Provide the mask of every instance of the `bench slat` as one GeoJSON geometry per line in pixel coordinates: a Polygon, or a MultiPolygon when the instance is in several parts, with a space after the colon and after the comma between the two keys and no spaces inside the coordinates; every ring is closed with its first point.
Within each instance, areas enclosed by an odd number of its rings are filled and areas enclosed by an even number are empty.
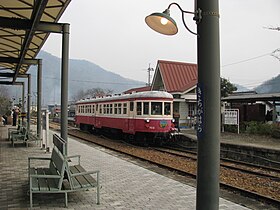
{"type": "MultiPolygon", "coordinates": [[[[84,176],[84,177],[91,186],[96,186],[97,184],[96,180],[89,174],[85,175],[84,176]]],[[[75,166],[78,171],[81,172],[86,172],[86,171],[81,165],[77,165],[75,166]]]]}
{"type": "MultiPolygon", "coordinates": [[[[85,176],[75,176],[77,177],[72,177],[72,180],[75,180],[73,184],[74,184],[74,188],[76,189],[77,188],[89,187],[91,186],[84,177],[85,176]]],[[[70,169],[71,173],[75,174],[73,173],[79,173],[78,169],[76,167],[73,167],[70,169]]]]}
{"type": "MultiPolygon", "coordinates": [[[[77,179],[73,177],[69,177],[72,181],[73,187],[74,189],[81,188],[81,186],[77,179]]],[[[72,173],[79,172],[74,168],[76,167],[72,167],[72,169],[70,169],[70,173],[72,173]]]]}
{"type": "MultiPolygon", "coordinates": [[[[46,181],[48,187],[50,191],[58,191],[59,189],[59,179],[57,178],[58,179],[51,178],[47,178],[46,181]]],[[[51,173],[53,172],[48,168],[45,169],[45,174],[48,175],[58,175],[57,170],[55,173],[51,173]]]]}
{"type": "MultiPolygon", "coordinates": [[[[38,178],[39,187],[40,191],[47,191],[49,190],[48,186],[46,182],[46,179],[44,178],[38,178]]],[[[45,171],[44,168],[38,168],[37,170],[37,174],[41,175],[45,175],[45,171]]]]}
{"type": "MultiPolygon", "coordinates": [[[[35,191],[39,190],[39,187],[37,178],[33,178],[31,179],[32,181],[32,189],[37,190],[35,191]]],[[[31,175],[35,174],[36,176],[37,172],[35,168],[30,168],[30,175],[31,175]]]]}
{"type": "Polygon", "coordinates": [[[61,153],[56,149],[58,148],[54,148],[52,154],[51,158],[54,163],[57,170],[61,172],[62,170],[63,172],[63,167],[65,167],[63,158],[64,158],[61,153]]]}

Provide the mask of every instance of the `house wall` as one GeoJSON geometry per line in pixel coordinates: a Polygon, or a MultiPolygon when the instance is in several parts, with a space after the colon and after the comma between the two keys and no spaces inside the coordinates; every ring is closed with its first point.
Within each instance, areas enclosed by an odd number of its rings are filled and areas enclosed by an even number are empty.
{"type": "Polygon", "coordinates": [[[186,102],[184,101],[182,102],[180,102],[179,105],[179,114],[180,112],[179,126],[181,129],[186,128],[187,128],[187,122],[188,110],[188,106],[186,102]]]}

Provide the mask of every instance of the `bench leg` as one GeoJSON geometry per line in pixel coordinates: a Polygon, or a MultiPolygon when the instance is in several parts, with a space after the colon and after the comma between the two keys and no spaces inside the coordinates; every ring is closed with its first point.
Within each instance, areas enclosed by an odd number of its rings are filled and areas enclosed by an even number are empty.
{"type": "Polygon", "coordinates": [[[65,206],[67,209],[68,205],[68,197],[66,192],[65,194],[65,206]]]}
{"type": "Polygon", "coordinates": [[[97,192],[96,197],[96,204],[99,205],[100,203],[100,196],[99,192],[100,194],[100,189],[98,185],[97,188],[97,190],[96,194],[97,192]]]}
{"type": "Polygon", "coordinates": [[[29,193],[30,193],[30,208],[31,210],[33,206],[33,202],[32,195],[33,197],[31,189],[29,193]]]}
{"type": "Polygon", "coordinates": [[[99,177],[99,173],[97,173],[97,187],[96,198],[96,202],[99,206],[100,202],[100,190],[99,177]]]}

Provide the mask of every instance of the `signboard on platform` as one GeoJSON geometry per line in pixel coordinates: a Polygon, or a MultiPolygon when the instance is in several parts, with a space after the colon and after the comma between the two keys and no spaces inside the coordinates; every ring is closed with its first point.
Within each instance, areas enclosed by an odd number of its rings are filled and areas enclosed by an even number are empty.
{"type": "MultiPolygon", "coordinates": [[[[239,132],[239,109],[225,109],[223,115],[223,125],[237,125],[238,127],[238,134],[239,132]]],[[[224,126],[223,129],[224,131],[224,126]]]]}
{"type": "Polygon", "coordinates": [[[239,110],[237,109],[226,109],[224,113],[224,124],[231,125],[237,125],[239,124],[238,120],[239,116],[239,110]]]}

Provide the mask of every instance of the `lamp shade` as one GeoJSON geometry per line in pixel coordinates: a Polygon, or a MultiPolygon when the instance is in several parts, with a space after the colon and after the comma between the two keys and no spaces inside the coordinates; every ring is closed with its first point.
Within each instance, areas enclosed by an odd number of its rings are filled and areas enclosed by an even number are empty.
{"type": "Polygon", "coordinates": [[[171,18],[169,13],[169,9],[167,9],[162,13],[153,13],[145,18],[145,21],[148,26],[157,32],[166,35],[175,35],[178,31],[178,29],[175,21],[171,18]]]}

